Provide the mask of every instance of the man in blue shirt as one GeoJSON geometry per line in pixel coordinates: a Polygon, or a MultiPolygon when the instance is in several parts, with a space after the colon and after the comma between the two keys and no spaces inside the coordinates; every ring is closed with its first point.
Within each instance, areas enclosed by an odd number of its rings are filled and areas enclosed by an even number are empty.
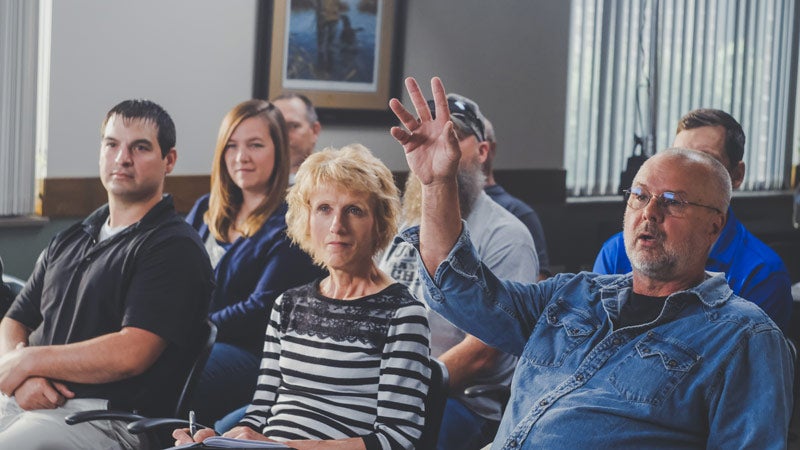
{"type": "MultiPolygon", "coordinates": [[[[791,315],[792,301],[790,276],[783,262],[775,252],[747,230],[729,208],[727,221],[719,238],[712,248],[706,263],[706,270],[714,272],[724,272],[729,283],[735,294],[759,305],[785,332],[791,315]]],[[[726,167],[730,175],[733,189],[737,189],[743,182],[745,171],[745,164],[742,160],[744,150],[745,136],[741,126],[733,117],[723,111],[712,109],[695,109],[680,118],[673,146],[698,150],[711,155],[726,167]]],[[[602,274],[623,274],[631,271],[631,265],[626,254],[621,231],[608,239],[601,249],[594,264],[593,271],[602,274]]]]}
{"type": "Polygon", "coordinates": [[[785,449],[792,404],[793,363],[784,335],[761,309],[733,294],[722,275],[705,272],[704,266],[710,249],[722,231],[731,193],[730,177],[721,163],[704,153],[685,149],[669,149],[649,159],[641,168],[628,192],[624,223],[624,242],[634,270],[626,275],[560,274],[534,285],[498,280],[481,262],[469,240],[469,232],[457,208],[447,207],[458,202],[456,172],[461,151],[447,112],[444,87],[438,77],[431,81],[437,119],[433,117],[415,80],[409,78],[406,85],[418,119],[393,98],[389,105],[405,128],[393,127],[390,134],[403,145],[409,166],[423,184],[421,226],[404,231],[404,238],[418,249],[428,304],[456,325],[489,344],[520,356],[513,380],[510,399],[492,449],[563,448],[664,449],[744,448],[785,449]]]}

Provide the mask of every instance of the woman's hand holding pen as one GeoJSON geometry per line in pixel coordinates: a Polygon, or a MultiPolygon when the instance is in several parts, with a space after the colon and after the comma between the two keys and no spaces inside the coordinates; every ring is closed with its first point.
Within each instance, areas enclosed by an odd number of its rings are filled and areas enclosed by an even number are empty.
{"type": "Polygon", "coordinates": [[[185,428],[183,429],[177,429],[172,432],[172,437],[176,439],[175,444],[176,446],[195,442],[201,442],[205,439],[216,435],[215,431],[210,428],[202,428],[192,435],[191,436],[189,428],[185,428]]]}

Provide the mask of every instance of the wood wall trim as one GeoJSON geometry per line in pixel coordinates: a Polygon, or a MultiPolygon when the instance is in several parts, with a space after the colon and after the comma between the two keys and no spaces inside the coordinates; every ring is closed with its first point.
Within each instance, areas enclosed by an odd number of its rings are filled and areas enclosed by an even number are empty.
{"type": "MultiPolygon", "coordinates": [[[[57,218],[62,217],[84,217],[107,202],[107,194],[99,177],[91,178],[46,178],[37,181],[38,189],[36,212],[42,216],[57,218]]],[[[191,175],[181,176],[166,177],[165,191],[172,194],[178,212],[184,214],[190,210],[197,198],[209,192],[210,180],[210,175],[191,175]]]]}
{"type": "MultiPolygon", "coordinates": [[[[84,178],[48,178],[37,180],[38,190],[36,209],[37,214],[48,217],[84,217],[107,202],[107,194],[98,176],[84,178]]],[[[496,170],[495,175],[497,180],[507,191],[531,204],[552,203],[563,203],[566,197],[565,183],[566,171],[559,169],[528,169],[524,170],[496,170]]],[[[210,175],[171,175],[166,178],[165,191],[173,195],[177,212],[184,214],[190,210],[197,198],[209,192],[210,175]]],[[[407,176],[407,171],[397,171],[393,173],[397,184],[402,190],[407,176]]]]}

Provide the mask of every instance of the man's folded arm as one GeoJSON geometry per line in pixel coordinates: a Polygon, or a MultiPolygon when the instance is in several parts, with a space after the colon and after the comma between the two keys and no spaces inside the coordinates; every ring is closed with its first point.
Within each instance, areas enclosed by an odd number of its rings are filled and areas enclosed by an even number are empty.
{"type": "Polygon", "coordinates": [[[140,328],[126,327],[117,332],[111,333],[81,342],[61,345],[29,347],[19,350],[22,354],[19,368],[28,376],[38,376],[72,382],[90,384],[107,383],[133,377],[146,371],[158,358],[166,348],[167,342],[156,334],[140,328]]]}

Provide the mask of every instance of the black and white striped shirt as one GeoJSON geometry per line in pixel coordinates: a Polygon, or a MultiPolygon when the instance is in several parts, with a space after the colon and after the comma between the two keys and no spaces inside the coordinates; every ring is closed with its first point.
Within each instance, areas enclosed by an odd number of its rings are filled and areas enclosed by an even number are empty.
{"type": "Polygon", "coordinates": [[[318,281],[287,291],[275,301],[267,331],[257,388],[253,400],[240,424],[251,427],[271,438],[282,441],[302,439],[323,440],[362,436],[367,449],[413,449],[421,433],[424,419],[424,400],[429,386],[429,329],[424,305],[412,297],[403,285],[396,283],[376,294],[353,300],[340,300],[324,297],[318,292],[318,281]]]}

